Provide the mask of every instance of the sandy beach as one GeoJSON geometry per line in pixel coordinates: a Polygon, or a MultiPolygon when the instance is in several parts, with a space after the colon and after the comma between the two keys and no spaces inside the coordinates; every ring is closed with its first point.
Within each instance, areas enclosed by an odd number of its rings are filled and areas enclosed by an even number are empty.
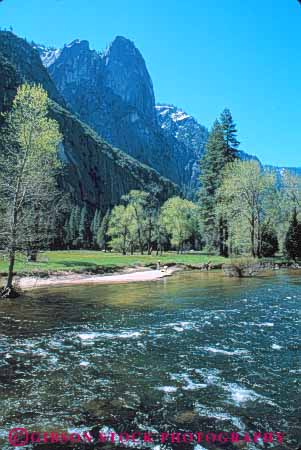
{"type": "Polygon", "coordinates": [[[72,274],[62,274],[52,275],[46,278],[36,277],[33,276],[20,278],[17,282],[19,288],[23,290],[53,286],[95,284],[111,284],[116,283],[120,284],[125,283],[136,282],[151,281],[172,275],[175,271],[180,270],[174,267],[163,270],[149,270],[135,271],[131,273],[123,273],[107,275],[93,275],[70,273],[72,274]]]}

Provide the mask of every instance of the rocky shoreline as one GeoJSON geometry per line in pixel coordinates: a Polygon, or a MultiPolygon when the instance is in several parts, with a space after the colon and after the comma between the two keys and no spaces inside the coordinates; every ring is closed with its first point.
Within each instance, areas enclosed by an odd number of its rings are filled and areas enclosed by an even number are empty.
{"type": "Polygon", "coordinates": [[[266,271],[285,269],[301,269],[301,265],[294,262],[281,262],[275,263],[277,262],[261,261],[257,261],[255,262],[244,263],[236,262],[221,265],[225,275],[231,277],[238,277],[238,278],[255,276],[257,274],[261,272],[266,271]]]}

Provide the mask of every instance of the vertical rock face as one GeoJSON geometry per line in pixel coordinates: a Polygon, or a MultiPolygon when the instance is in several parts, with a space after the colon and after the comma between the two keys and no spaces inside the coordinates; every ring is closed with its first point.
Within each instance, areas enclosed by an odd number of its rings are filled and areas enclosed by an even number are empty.
{"type": "MultiPolygon", "coordinates": [[[[65,172],[61,182],[62,188],[70,193],[76,203],[87,204],[92,208],[99,208],[104,211],[120,202],[121,196],[127,193],[132,189],[140,189],[155,193],[161,203],[169,197],[178,193],[176,186],[168,180],[161,177],[155,170],[143,165],[126,154],[108,144],[70,112],[42,63],[38,53],[41,49],[34,50],[29,44],[11,33],[0,32],[0,113],[10,108],[18,86],[23,82],[40,83],[48,93],[51,100],[50,115],[57,120],[64,138],[60,153],[61,159],[66,163],[65,172]]],[[[98,84],[90,85],[90,74],[101,72],[102,62],[97,53],[90,51],[87,41],[75,41],[69,47],[65,47],[57,58],[58,53],[50,54],[51,50],[47,50],[47,60],[64,61],[63,66],[58,65],[57,69],[60,73],[62,91],[69,93],[77,92],[77,86],[86,86],[89,95],[83,91],[82,96],[88,101],[92,92],[97,92],[98,84]]]]}
{"type": "Polygon", "coordinates": [[[152,81],[141,53],[129,39],[118,36],[102,54],[90,49],[87,41],[74,41],[70,44],[65,46],[61,51],[55,50],[50,54],[48,49],[39,53],[58,89],[71,109],[78,114],[81,120],[88,124],[104,138],[113,145],[121,149],[140,161],[154,168],[161,174],[179,185],[186,192],[195,184],[192,180],[194,170],[191,161],[191,150],[185,145],[172,133],[168,133],[159,125],[155,104],[155,99],[152,81]]]}
{"type": "MultiPolygon", "coordinates": [[[[34,81],[38,84],[41,84],[47,91],[50,98],[60,104],[64,106],[65,102],[46,70],[41,69],[41,61],[39,56],[39,52],[34,50],[26,41],[9,32],[0,31],[0,55],[16,68],[19,79],[34,81]]],[[[3,73],[0,73],[0,77],[2,77],[3,73]]]]}
{"type": "Polygon", "coordinates": [[[50,68],[54,66],[56,67],[55,76],[59,83],[59,89],[63,91],[73,86],[77,86],[85,82],[94,85],[96,84],[98,75],[101,75],[103,66],[102,61],[96,51],[90,50],[88,41],[82,40],[76,40],[66,46],[61,51],[54,50],[50,56],[49,53],[42,55],[42,59],[44,63],[49,69],[50,75],[54,74],[50,68]]]}
{"type": "Polygon", "coordinates": [[[134,108],[139,115],[152,123],[156,124],[155,103],[155,99],[152,81],[146,67],[145,62],[140,52],[131,41],[118,35],[102,56],[105,66],[104,81],[106,86],[111,88],[113,92],[121,97],[123,101],[134,108]]]}
{"type": "MultiPolygon", "coordinates": [[[[0,75],[1,73],[0,80],[0,112],[6,112],[10,108],[11,104],[16,92],[17,87],[20,82],[20,80],[15,70],[15,68],[0,52],[0,75]]],[[[0,116],[0,126],[4,118],[0,116]]]]}
{"type": "Polygon", "coordinates": [[[154,94],[152,83],[143,58],[132,42],[118,36],[103,54],[90,50],[87,41],[74,41],[59,52],[54,50],[53,54],[59,57],[49,56],[49,51],[41,52],[43,62],[48,64],[49,60],[53,61],[47,68],[58,89],[71,109],[78,114],[81,120],[88,124],[104,138],[113,145],[123,150],[140,161],[156,169],[162,174],[178,184],[182,184],[182,174],[172,153],[173,149],[161,131],[156,118],[154,94]]]}

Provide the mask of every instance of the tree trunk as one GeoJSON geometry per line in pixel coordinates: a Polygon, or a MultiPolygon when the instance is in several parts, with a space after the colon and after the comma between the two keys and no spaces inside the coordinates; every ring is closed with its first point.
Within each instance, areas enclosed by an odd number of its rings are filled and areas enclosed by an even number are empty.
{"type": "Polygon", "coordinates": [[[15,251],[16,250],[12,249],[11,250],[9,253],[9,264],[7,281],[6,282],[5,289],[12,289],[13,276],[13,272],[15,261],[15,251]]]}
{"type": "Polygon", "coordinates": [[[229,253],[227,244],[226,243],[228,239],[228,231],[227,222],[222,218],[224,217],[220,217],[219,222],[219,255],[221,256],[228,257],[228,253],[229,253]]]}
{"type": "Polygon", "coordinates": [[[256,255],[255,248],[255,220],[254,215],[252,215],[251,228],[251,249],[252,257],[256,258],[255,257],[256,255]]]}
{"type": "Polygon", "coordinates": [[[126,240],[127,234],[125,231],[123,234],[123,244],[122,251],[123,255],[126,255],[126,240]]]}
{"type": "Polygon", "coordinates": [[[262,244],[261,239],[261,233],[259,219],[259,215],[257,215],[257,228],[258,226],[257,233],[257,249],[256,254],[257,252],[257,257],[260,258],[261,256],[261,248],[262,244]]]}
{"type": "Polygon", "coordinates": [[[226,221],[225,225],[224,234],[224,252],[223,256],[228,257],[229,255],[229,249],[227,244],[225,243],[228,242],[229,235],[228,234],[228,226],[226,221]]]}
{"type": "Polygon", "coordinates": [[[224,244],[223,239],[223,221],[221,216],[219,219],[219,255],[222,256],[223,256],[223,248],[224,244]]]}
{"type": "Polygon", "coordinates": [[[15,297],[17,296],[17,292],[13,289],[14,266],[15,262],[16,244],[16,229],[17,217],[16,200],[15,200],[13,216],[12,231],[10,248],[9,253],[9,259],[8,276],[6,282],[6,284],[1,293],[1,296],[6,297],[15,297]]]}
{"type": "Polygon", "coordinates": [[[151,255],[151,248],[152,236],[152,232],[151,221],[149,221],[148,233],[148,237],[147,248],[148,255],[151,255]]]}

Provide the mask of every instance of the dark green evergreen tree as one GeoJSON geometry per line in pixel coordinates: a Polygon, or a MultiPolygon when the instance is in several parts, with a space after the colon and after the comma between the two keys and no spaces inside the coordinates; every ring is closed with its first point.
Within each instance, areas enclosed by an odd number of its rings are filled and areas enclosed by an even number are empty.
{"type": "Polygon", "coordinates": [[[267,224],[266,224],[262,226],[261,237],[261,248],[260,250],[261,256],[266,257],[271,257],[275,255],[279,250],[279,246],[278,241],[277,234],[274,228],[267,224]]]}
{"type": "Polygon", "coordinates": [[[285,244],[285,248],[288,256],[294,260],[298,259],[296,258],[301,258],[301,223],[298,221],[296,208],[294,208],[292,217],[287,234],[286,235],[285,244]]]}
{"type": "Polygon", "coordinates": [[[92,239],[91,228],[91,216],[89,211],[86,205],[81,209],[79,225],[79,235],[78,239],[80,247],[83,248],[90,248],[92,239]]]}
{"type": "Polygon", "coordinates": [[[64,246],[69,249],[71,246],[70,225],[70,220],[72,213],[72,209],[70,213],[67,217],[66,217],[64,225],[64,246]]]}
{"type": "Polygon", "coordinates": [[[216,249],[218,242],[218,230],[215,209],[216,200],[215,195],[217,190],[220,186],[222,173],[225,165],[224,150],[224,136],[222,127],[219,121],[216,120],[209,135],[204,154],[200,162],[200,168],[201,172],[200,179],[201,187],[199,196],[201,213],[203,228],[203,235],[205,239],[207,247],[210,251],[216,249]]]}
{"type": "MultiPolygon", "coordinates": [[[[240,143],[237,139],[237,132],[236,125],[233,120],[232,115],[229,109],[225,108],[220,117],[220,121],[223,132],[224,138],[224,161],[225,165],[230,162],[233,162],[238,156],[238,148],[240,143]]],[[[219,218],[219,251],[220,255],[224,256],[228,256],[228,247],[226,243],[228,238],[228,226],[226,220],[221,215],[219,218]]]]}
{"type": "Polygon", "coordinates": [[[58,216],[53,218],[54,228],[53,227],[54,230],[51,237],[49,241],[49,246],[50,250],[61,250],[66,248],[67,244],[67,242],[66,229],[64,225],[66,222],[66,218],[63,216],[58,216]]]}
{"type": "Polygon", "coordinates": [[[107,211],[101,222],[101,224],[97,232],[97,236],[96,238],[97,244],[101,250],[103,250],[107,251],[107,246],[110,239],[110,236],[108,236],[108,232],[110,217],[110,210],[107,210],[107,211]]]}
{"type": "Polygon", "coordinates": [[[76,205],[72,207],[68,223],[66,229],[67,227],[67,242],[70,248],[77,248],[79,244],[79,227],[80,221],[81,211],[80,207],[76,205]]]}
{"type": "Polygon", "coordinates": [[[99,228],[101,224],[101,211],[98,209],[96,209],[92,220],[90,229],[92,237],[92,244],[93,248],[97,248],[97,235],[99,228]]]}
{"type": "Polygon", "coordinates": [[[219,249],[219,255],[228,256],[228,249],[227,245],[228,233],[228,229],[226,221],[222,216],[216,217],[215,211],[216,197],[216,190],[220,187],[223,171],[226,164],[233,161],[237,156],[237,151],[239,144],[236,136],[237,134],[236,126],[233,120],[230,110],[225,108],[220,117],[220,121],[215,121],[209,137],[203,157],[200,165],[201,175],[200,180],[201,184],[200,197],[203,227],[206,244],[209,250],[219,249]]]}
{"type": "Polygon", "coordinates": [[[224,147],[225,145],[224,152],[225,162],[232,162],[238,156],[237,154],[240,143],[237,139],[237,132],[236,125],[233,120],[232,115],[229,109],[225,108],[220,117],[220,121],[223,132],[224,140],[224,147]]]}

